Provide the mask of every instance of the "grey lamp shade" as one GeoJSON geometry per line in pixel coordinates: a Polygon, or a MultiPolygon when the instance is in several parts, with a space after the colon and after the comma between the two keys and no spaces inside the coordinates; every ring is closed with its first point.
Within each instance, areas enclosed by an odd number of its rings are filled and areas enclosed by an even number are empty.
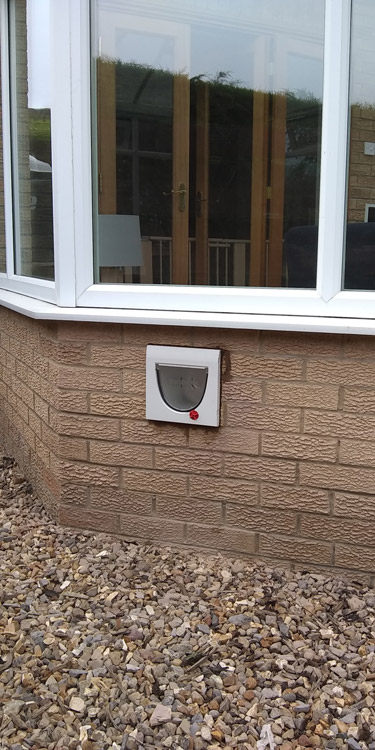
{"type": "Polygon", "coordinates": [[[197,408],[203,399],[207,385],[208,371],[207,367],[177,365],[163,364],[156,364],[157,379],[160,393],[166,404],[171,408],[177,411],[186,412],[197,408]]]}
{"type": "Polygon", "coordinates": [[[99,263],[99,267],[116,267],[139,266],[143,265],[139,216],[133,215],[99,214],[98,219],[99,263]]]}

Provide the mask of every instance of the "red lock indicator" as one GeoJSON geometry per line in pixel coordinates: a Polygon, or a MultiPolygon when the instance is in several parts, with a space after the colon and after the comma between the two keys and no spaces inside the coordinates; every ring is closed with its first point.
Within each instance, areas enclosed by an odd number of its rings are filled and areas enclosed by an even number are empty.
{"type": "Polygon", "coordinates": [[[194,409],[189,412],[189,414],[190,418],[195,421],[199,418],[199,414],[197,410],[194,409]]]}

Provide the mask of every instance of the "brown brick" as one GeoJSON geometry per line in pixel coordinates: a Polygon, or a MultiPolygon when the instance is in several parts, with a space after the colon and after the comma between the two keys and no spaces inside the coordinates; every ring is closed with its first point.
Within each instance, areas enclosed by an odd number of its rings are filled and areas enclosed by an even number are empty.
{"type": "Polygon", "coordinates": [[[262,437],[262,454],[265,456],[273,456],[277,457],[314,460],[323,460],[331,462],[335,462],[336,458],[337,440],[327,438],[304,435],[294,435],[279,433],[264,433],[262,437]]]}
{"type": "Polygon", "coordinates": [[[65,461],[61,461],[60,475],[63,481],[83,483],[106,484],[113,486],[118,486],[119,482],[119,470],[113,467],[98,465],[83,463],[76,463],[65,461]]]}
{"type": "Polygon", "coordinates": [[[336,492],[334,499],[334,510],[335,516],[347,516],[352,517],[367,518],[372,521],[375,520],[375,495],[361,495],[349,493],[344,493],[336,492]]]}
{"type": "Polygon", "coordinates": [[[253,505],[258,503],[259,492],[257,483],[238,479],[219,478],[204,476],[193,476],[189,477],[190,495],[193,497],[217,500],[226,500],[253,505]]]}
{"type": "Polygon", "coordinates": [[[345,412],[313,411],[305,411],[304,432],[312,434],[336,436],[342,438],[358,438],[371,440],[375,440],[375,415],[369,414],[361,414],[345,412]]]}
{"type": "MultiPolygon", "coordinates": [[[[16,377],[26,383],[29,381],[29,374],[32,372],[30,368],[26,366],[24,362],[21,360],[16,360],[16,377]]],[[[8,369],[12,371],[12,367],[8,365],[8,369]]],[[[9,360],[11,355],[7,355],[7,360],[9,360]]]]}
{"type": "Polygon", "coordinates": [[[125,535],[128,540],[135,538],[140,538],[146,541],[157,540],[178,544],[184,542],[184,523],[165,519],[159,519],[149,516],[141,517],[137,515],[126,514],[121,516],[121,533],[125,535]]]}
{"type": "Polygon", "coordinates": [[[87,361],[87,344],[84,342],[76,342],[72,341],[68,343],[61,342],[50,340],[52,339],[41,338],[40,345],[40,351],[43,356],[61,364],[68,365],[84,365],[87,361]]]}
{"type": "Polygon", "coordinates": [[[345,464],[359,465],[371,467],[375,467],[375,443],[361,440],[342,440],[340,444],[340,463],[345,464]]]}
{"type": "Polygon", "coordinates": [[[301,413],[299,409],[272,407],[245,406],[241,403],[233,403],[229,402],[227,405],[227,425],[236,427],[246,427],[252,429],[289,432],[297,433],[300,429],[301,413]]]}
{"type": "Polygon", "coordinates": [[[30,366],[35,373],[38,374],[44,378],[48,378],[49,374],[49,363],[48,359],[44,356],[34,351],[33,358],[33,362],[30,366]]]}
{"type": "Polygon", "coordinates": [[[29,413],[32,413],[31,412],[24,402],[19,398],[16,399],[15,409],[18,414],[27,425],[28,421],[29,413]]]}
{"type": "Polygon", "coordinates": [[[134,515],[144,515],[151,514],[152,510],[152,503],[153,495],[148,493],[130,492],[126,490],[104,487],[98,487],[92,486],[90,492],[90,506],[94,509],[102,510],[104,509],[109,512],[129,513],[134,515]]]}
{"type": "Polygon", "coordinates": [[[263,532],[287,534],[292,534],[296,532],[297,528],[297,518],[296,514],[290,511],[255,508],[247,507],[237,504],[228,503],[226,506],[226,524],[232,526],[236,526],[257,532],[263,532]]]}
{"type": "Polygon", "coordinates": [[[125,394],[137,394],[144,395],[146,386],[145,370],[140,371],[134,370],[124,369],[122,375],[122,389],[125,394]]]}
{"type": "MultiPolygon", "coordinates": [[[[343,356],[349,359],[360,359],[375,360],[375,342],[372,336],[343,336],[343,356]]],[[[371,176],[370,179],[374,180],[371,176]]]]}
{"type": "Polygon", "coordinates": [[[87,390],[114,391],[120,391],[121,387],[121,375],[119,371],[102,368],[62,367],[59,368],[59,385],[63,388],[67,388],[87,390]]]}
{"type": "Polygon", "coordinates": [[[270,358],[259,356],[247,356],[235,353],[231,357],[231,372],[233,376],[239,376],[257,378],[292,380],[297,380],[301,378],[303,370],[302,365],[302,360],[290,358],[270,358]]]}
{"type": "Polygon", "coordinates": [[[244,428],[214,428],[192,428],[189,431],[189,446],[196,449],[235,452],[257,455],[259,447],[259,434],[255,431],[248,430],[244,428]]]}
{"type": "Polygon", "coordinates": [[[35,412],[40,418],[46,422],[48,422],[49,414],[49,406],[46,401],[44,401],[41,397],[34,393],[34,406],[35,412]]]}
{"type": "Polygon", "coordinates": [[[259,382],[246,380],[230,379],[230,380],[222,382],[222,398],[226,401],[244,401],[257,403],[261,403],[262,399],[262,386],[259,382]]]}
{"type": "Polygon", "coordinates": [[[375,572],[375,546],[369,547],[338,544],[335,549],[335,565],[341,567],[361,570],[375,572]]]}
{"type": "Polygon", "coordinates": [[[41,423],[42,433],[42,441],[52,450],[57,454],[59,450],[59,440],[58,436],[55,431],[50,428],[43,422],[41,423]]]}
{"type": "Polygon", "coordinates": [[[371,469],[350,467],[325,464],[317,464],[301,463],[300,470],[300,483],[325,488],[351,491],[359,493],[375,493],[375,470],[371,469]]]}
{"type": "Polygon", "coordinates": [[[329,517],[310,514],[302,514],[300,524],[300,532],[301,536],[310,537],[316,539],[334,542],[339,542],[356,545],[372,545],[374,540],[374,529],[368,522],[355,519],[347,519],[340,517],[329,517]]]}
{"type": "Polygon", "coordinates": [[[160,516],[187,522],[193,520],[197,523],[208,524],[220,524],[222,521],[222,505],[220,501],[210,501],[192,498],[188,498],[170,497],[158,495],[156,498],[156,514],[160,516]]]}
{"type": "Polygon", "coordinates": [[[144,346],[149,344],[154,345],[179,346],[193,346],[193,329],[182,326],[176,326],[172,327],[168,326],[132,325],[123,325],[123,335],[125,346],[144,346]]]}
{"type": "Polygon", "coordinates": [[[344,393],[344,410],[358,412],[375,412],[375,390],[358,388],[345,388],[344,393]]]}
{"type": "Polygon", "coordinates": [[[122,469],[123,485],[126,490],[131,490],[143,492],[152,492],[165,494],[174,496],[183,495],[187,496],[187,477],[183,475],[168,473],[164,471],[160,472],[153,471],[130,469],[122,469]]]}
{"type": "Polygon", "coordinates": [[[36,372],[30,368],[27,367],[22,373],[22,378],[27,385],[34,391],[39,393],[41,388],[42,376],[39,372],[36,372]]]}
{"type": "Polygon", "coordinates": [[[12,376],[11,383],[11,387],[15,394],[21,398],[24,403],[31,409],[33,409],[34,398],[34,394],[32,390],[25,383],[18,379],[12,376]]]}
{"type": "Polygon", "coordinates": [[[56,398],[58,391],[56,387],[47,381],[43,379],[41,379],[40,387],[40,391],[38,395],[42,396],[49,404],[55,407],[56,403],[56,398]]]}
{"type": "Polygon", "coordinates": [[[149,446],[125,444],[126,443],[115,443],[103,441],[90,441],[90,461],[103,464],[125,466],[137,466],[145,468],[152,468],[153,464],[153,449],[149,446]]]}
{"type": "Polygon", "coordinates": [[[205,348],[206,347],[232,351],[238,350],[242,352],[251,353],[257,352],[259,347],[259,332],[253,330],[229,329],[219,329],[207,328],[209,329],[193,328],[194,346],[205,348]]]}
{"type": "Polygon", "coordinates": [[[10,353],[6,353],[3,360],[4,367],[12,374],[16,374],[17,370],[17,361],[15,357],[11,354],[10,353]]]}
{"type": "Polygon", "coordinates": [[[338,394],[339,390],[338,386],[294,383],[267,383],[266,390],[266,399],[267,403],[274,403],[286,406],[319,408],[326,409],[336,409],[338,405],[338,394]]]}
{"type": "Polygon", "coordinates": [[[291,461],[277,460],[269,458],[261,458],[239,455],[227,454],[224,460],[224,476],[242,477],[250,480],[259,481],[280,481],[286,483],[294,483],[296,480],[296,463],[291,461]]]}
{"type": "Polygon", "coordinates": [[[262,332],[261,341],[261,350],[266,354],[293,355],[305,357],[306,356],[315,356],[317,351],[326,356],[339,356],[342,348],[342,338],[340,335],[320,334],[308,333],[294,333],[275,331],[262,332]]]}
{"type": "MultiPolygon", "coordinates": [[[[36,454],[47,467],[50,463],[50,451],[47,445],[35,436],[34,439],[34,443],[28,440],[27,441],[32,449],[34,449],[36,454]],[[35,448],[34,447],[35,444],[35,448]]],[[[23,433],[26,439],[26,432],[23,433]]]]}
{"type": "Polygon", "coordinates": [[[369,383],[373,382],[375,374],[375,363],[367,363],[363,362],[359,363],[353,362],[321,360],[310,360],[307,364],[307,380],[318,382],[366,387],[369,383]]]}
{"type": "Polygon", "coordinates": [[[119,533],[119,520],[117,515],[109,514],[102,512],[91,511],[86,508],[74,508],[70,506],[59,508],[59,521],[62,525],[77,528],[100,530],[103,533],[119,533]]]}
{"type": "Polygon", "coordinates": [[[122,327],[120,324],[104,323],[90,323],[70,322],[60,322],[58,325],[58,336],[59,340],[78,341],[89,341],[108,343],[109,341],[121,343],[122,333],[122,327]]]}
{"type": "Polygon", "coordinates": [[[61,503],[64,505],[68,505],[83,506],[87,505],[89,497],[89,488],[83,485],[65,484],[61,485],[61,503]]]}
{"type": "Polygon", "coordinates": [[[90,397],[90,409],[91,413],[96,414],[123,418],[127,417],[131,419],[143,419],[145,416],[145,397],[120,395],[92,393],[90,397]]]}
{"type": "Polygon", "coordinates": [[[254,553],[256,548],[256,535],[251,532],[245,531],[240,528],[230,528],[218,525],[214,526],[191,523],[187,523],[187,534],[186,539],[188,544],[195,546],[204,547],[211,549],[218,550],[238,552],[250,554],[254,553]]]}
{"type": "Polygon", "coordinates": [[[59,453],[61,457],[70,459],[75,460],[88,461],[88,445],[86,440],[79,438],[73,438],[65,436],[59,437],[59,453]]]}
{"type": "Polygon", "coordinates": [[[330,513],[330,508],[328,491],[304,487],[292,487],[285,485],[281,485],[263,484],[261,490],[261,501],[262,505],[274,507],[299,510],[309,510],[324,513],[330,513]]]}
{"type": "Polygon", "coordinates": [[[85,416],[73,415],[63,415],[58,418],[57,424],[57,428],[60,434],[66,435],[77,436],[85,438],[101,438],[109,441],[114,440],[118,440],[120,436],[120,424],[117,419],[96,417],[89,415],[85,416]]]}
{"type": "Polygon", "coordinates": [[[276,557],[280,559],[310,563],[332,564],[332,548],[330,544],[317,541],[309,541],[305,539],[295,539],[278,536],[271,536],[260,534],[260,555],[264,555],[276,557]]]}
{"type": "Polygon", "coordinates": [[[8,334],[3,331],[0,335],[1,336],[0,340],[1,344],[1,348],[2,348],[8,351],[10,350],[10,338],[8,334]]]}
{"type": "Polygon", "coordinates": [[[90,360],[91,365],[95,365],[116,368],[145,368],[145,356],[146,352],[145,347],[138,347],[101,345],[91,344],[90,360]]]}
{"type": "Polygon", "coordinates": [[[152,422],[144,420],[132,421],[124,419],[121,423],[121,431],[122,439],[126,442],[142,443],[147,444],[154,445],[187,446],[188,430],[187,425],[171,424],[160,422],[152,422]]]}
{"type": "Polygon", "coordinates": [[[190,450],[174,449],[158,447],[155,450],[155,467],[158,469],[191,473],[200,473],[217,475],[222,473],[222,455],[209,452],[195,452],[190,450]]]}
{"type": "Polygon", "coordinates": [[[41,421],[40,417],[36,415],[33,411],[29,411],[29,417],[28,422],[30,427],[35,434],[40,438],[42,433],[41,426],[41,421]]]}
{"type": "Polygon", "coordinates": [[[68,391],[70,392],[59,391],[57,395],[56,404],[56,408],[62,411],[77,413],[87,413],[89,409],[88,406],[88,394],[83,392],[78,392],[68,391]]]}

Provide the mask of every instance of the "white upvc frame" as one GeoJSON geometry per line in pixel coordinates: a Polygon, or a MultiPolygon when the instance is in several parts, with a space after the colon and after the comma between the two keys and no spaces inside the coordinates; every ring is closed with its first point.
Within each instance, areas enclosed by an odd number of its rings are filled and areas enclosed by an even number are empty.
{"type": "Polygon", "coordinates": [[[14,249],[15,245],[14,230],[12,158],[11,152],[12,136],[11,113],[10,61],[9,38],[9,19],[8,4],[6,0],[0,0],[0,43],[2,86],[2,106],[3,146],[5,225],[6,245],[6,273],[0,273],[0,284],[1,288],[21,294],[50,302],[56,302],[55,283],[51,281],[15,274],[15,266],[14,249]]]}
{"type": "MultiPolygon", "coordinates": [[[[284,316],[288,327],[293,316],[300,327],[302,319],[335,318],[366,319],[370,322],[375,316],[375,293],[341,291],[343,260],[348,140],[348,121],[351,0],[326,0],[325,24],[323,110],[321,163],[320,214],[318,249],[317,286],[315,290],[249,288],[187,287],[145,285],[95,284],[93,270],[91,105],[90,0],[51,0],[52,66],[53,85],[52,118],[53,172],[56,284],[14,276],[12,249],[8,255],[8,275],[0,274],[0,287],[52,302],[63,308],[77,309],[77,317],[81,317],[84,308],[99,311],[105,320],[108,312],[104,308],[121,311],[120,319],[132,318],[138,309],[140,319],[164,321],[177,318],[180,312],[185,325],[197,323],[197,315],[228,327],[230,316],[248,320],[248,328],[259,325],[259,316],[275,317],[276,328],[284,316]]],[[[8,144],[10,133],[9,114],[6,110],[7,92],[3,86],[4,138],[4,170],[9,176],[10,156],[8,144]]],[[[6,190],[7,243],[12,248],[11,189],[8,178],[6,190]]],[[[7,62],[2,30],[2,69],[5,74],[7,62]]],[[[2,17],[6,17],[7,0],[0,0],[2,17]]]]}
{"type": "MultiPolygon", "coordinates": [[[[317,290],[249,288],[185,287],[147,285],[93,284],[91,239],[84,243],[85,261],[85,279],[79,275],[77,306],[172,311],[221,313],[326,316],[374,317],[373,304],[375,296],[368,292],[341,292],[344,237],[347,155],[351,0],[326,0],[324,56],[324,78],[319,235],[318,246],[317,290]]],[[[73,103],[74,120],[82,124],[74,133],[81,138],[76,151],[83,154],[86,148],[85,162],[91,164],[90,141],[90,124],[87,120],[87,103],[82,102],[90,86],[90,69],[87,63],[81,70],[81,99],[77,95],[73,103]]],[[[88,169],[76,174],[78,194],[92,195],[92,177],[88,169]]],[[[76,25],[88,24],[89,2],[85,0],[75,9],[76,25]]],[[[83,48],[87,44],[84,58],[90,59],[90,36],[82,30],[80,42],[83,48]]],[[[78,257],[81,265],[83,257],[82,245],[78,257]]],[[[80,270],[77,266],[77,281],[80,270]]]]}

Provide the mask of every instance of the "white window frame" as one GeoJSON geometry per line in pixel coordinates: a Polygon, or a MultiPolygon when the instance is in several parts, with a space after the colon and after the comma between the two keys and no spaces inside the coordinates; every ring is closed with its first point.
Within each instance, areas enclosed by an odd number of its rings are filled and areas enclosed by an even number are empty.
{"type": "Polygon", "coordinates": [[[6,273],[0,273],[0,286],[4,289],[51,302],[57,302],[55,287],[55,283],[51,281],[15,274],[14,239],[12,159],[11,150],[12,136],[10,103],[12,94],[10,86],[9,33],[9,21],[8,4],[5,0],[1,0],[0,9],[0,52],[1,56],[3,131],[4,190],[5,224],[6,248],[6,273]]]}
{"type": "MultiPolygon", "coordinates": [[[[10,122],[8,101],[9,93],[3,84],[4,173],[6,178],[6,217],[8,274],[0,274],[0,288],[51,302],[60,307],[53,316],[75,315],[80,318],[128,320],[133,322],[178,323],[182,325],[202,325],[254,327],[281,328],[324,330],[351,330],[355,319],[364,321],[359,326],[361,332],[372,332],[372,321],[375,316],[375,292],[341,291],[343,270],[349,111],[349,75],[351,0],[326,0],[325,23],[323,107],[317,277],[317,285],[315,290],[255,288],[229,288],[161,285],[95,284],[93,269],[91,99],[90,0],[51,0],[52,68],[52,139],[55,252],[55,284],[14,275],[12,226],[10,152],[9,148],[10,122]]],[[[1,0],[1,44],[3,83],[7,81],[6,0],[1,0]]],[[[32,313],[37,317],[35,305],[32,313]]]]}

